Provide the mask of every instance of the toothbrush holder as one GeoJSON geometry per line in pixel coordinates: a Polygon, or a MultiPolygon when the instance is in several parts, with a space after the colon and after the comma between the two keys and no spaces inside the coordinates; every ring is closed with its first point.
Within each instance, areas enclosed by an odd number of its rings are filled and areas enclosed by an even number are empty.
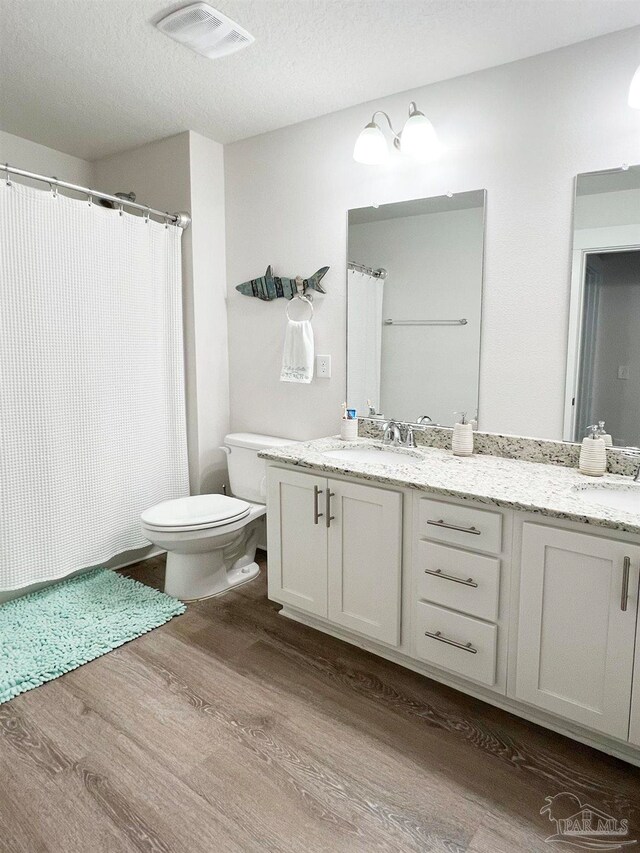
{"type": "Polygon", "coordinates": [[[358,418],[347,419],[343,418],[341,422],[340,436],[343,441],[355,441],[358,437],[358,418]]]}

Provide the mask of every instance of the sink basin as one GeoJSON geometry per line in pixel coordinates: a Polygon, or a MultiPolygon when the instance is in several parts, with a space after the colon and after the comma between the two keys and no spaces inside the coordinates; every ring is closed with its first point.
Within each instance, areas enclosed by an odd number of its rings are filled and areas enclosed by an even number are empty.
{"type": "Polygon", "coordinates": [[[414,455],[407,451],[395,449],[359,446],[361,447],[347,447],[334,450],[323,451],[323,456],[344,461],[350,461],[371,464],[396,465],[417,465],[422,461],[420,457],[414,455]]]}
{"type": "Polygon", "coordinates": [[[581,498],[589,503],[612,509],[617,509],[640,514],[640,485],[632,484],[624,485],[603,484],[602,486],[591,486],[581,487],[577,490],[581,498]]]}

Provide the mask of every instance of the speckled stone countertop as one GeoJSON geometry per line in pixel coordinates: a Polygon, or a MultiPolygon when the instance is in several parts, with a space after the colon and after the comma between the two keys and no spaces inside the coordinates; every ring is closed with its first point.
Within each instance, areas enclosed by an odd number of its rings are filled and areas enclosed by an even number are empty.
{"type": "Polygon", "coordinates": [[[590,487],[601,488],[607,484],[640,491],[640,485],[633,483],[630,478],[611,474],[596,478],[583,475],[575,468],[481,455],[464,458],[454,457],[450,451],[435,448],[393,449],[398,458],[398,464],[382,464],[333,458],[325,455],[325,451],[359,447],[381,448],[380,441],[362,438],[349,443],[333,437],[297,444],[285,445],[261,452],[260,457],[269,461],[386,484],[423,490],[439,495],[465,499],[599,526],[615,530],[640,534],[640,514],[621,509],[613,509],[589,502],[581,496],[580,491],[590,487]],[[408,455],[419,461],[403,464],[402,457],[408,455]]]}

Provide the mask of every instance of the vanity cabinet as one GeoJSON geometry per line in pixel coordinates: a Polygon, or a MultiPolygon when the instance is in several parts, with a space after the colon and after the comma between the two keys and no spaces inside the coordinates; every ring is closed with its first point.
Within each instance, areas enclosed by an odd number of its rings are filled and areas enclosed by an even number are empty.
{"type": "Polygon", "coordinates": [[[628,737],[637,610],[640,546],[607,538],[535,523],[523,523],[515,696],[518,699],[569,720],[624,740],[628,737]]]}
{"type": "Polygon", "coordinates": [[[402,553],[402,494],[396,491],[272,467],[268,471],[268,528],[269,550],[268,573],[269,595],[272,599],[313,615],[329,619],[332,623],[388,645],[398,646],[400,642],[400,612],[402,553]]]}
{"type": "Polygon", "coordinates": [[[301,470],[285,464],[268,466],[269,598],[283,604],[283,615],[338,637],[445,684],[617,756],[640,766],[640,622],[638,618],[640,577],[640,535],[612,530],[419,488],[387,486],[356,477],[325,476],[318,470],[301,470]]]}

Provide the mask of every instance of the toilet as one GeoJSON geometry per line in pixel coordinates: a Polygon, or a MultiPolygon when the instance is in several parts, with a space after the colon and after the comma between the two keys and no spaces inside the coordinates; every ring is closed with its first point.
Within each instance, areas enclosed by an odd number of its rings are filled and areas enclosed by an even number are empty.
{"type": "Polygon", "coordinates": [[[261,450],[292,443],[290,439],[250,433],[233,433],[226,436],[222,450],[227,454],[230,484],[233,496],[214,494],[197,495],[163,502],[148,509],[141,516],[141,527],[146,538],[167,552],[165,592],[186,601],[217,596],[253,579],[260,573],[255,558],[256,548],[264,543],[264,517],[266,513],[266,464],[257,456],[261,450]]]}

